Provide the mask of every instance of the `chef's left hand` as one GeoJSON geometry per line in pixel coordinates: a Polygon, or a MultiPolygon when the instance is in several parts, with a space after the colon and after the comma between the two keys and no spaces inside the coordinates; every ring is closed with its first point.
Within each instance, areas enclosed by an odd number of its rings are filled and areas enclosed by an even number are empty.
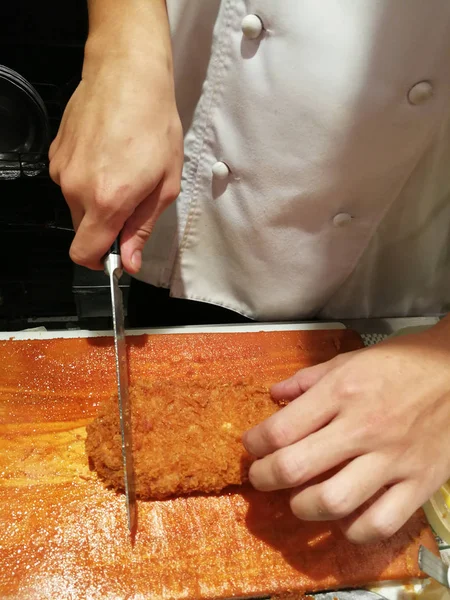
{"type": "Polygon", "coordinates": [[[298,518],[305,520],[340,520],[346,538],[358,544],[391,537],[408,519],[450,476],[450,321],[447,317],[429,331],[386,341],[373,347],[341,355],[325,363],[299,371],[293,377],[274,386],[271,391],[274,398],[293,401],[244,435],[244,443],[248,451],[257,458],[250,470],[250,482],[260,491],[292,488],[291,509],[298,518]],[[372,505],[362,506],[378,492],[379,496],[372,505]],[[319,482],[310,480],[321,475],[319,482]]]}

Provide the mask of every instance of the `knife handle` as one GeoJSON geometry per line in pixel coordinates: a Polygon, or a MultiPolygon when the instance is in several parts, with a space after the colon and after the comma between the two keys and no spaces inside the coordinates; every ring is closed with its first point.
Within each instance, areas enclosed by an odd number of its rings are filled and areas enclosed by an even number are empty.
{"type": "Polygon", "coordinates": [[[119,235],[114,241],[109,250],[107,254],[111,254],[120,255],[120,240],[119,235]]]}
{"type": "Polygon", "coordinates": [[[118,236],[113,243],[105,256],[104,261],[105,271],[108,276],[111,274],[115,274],[119,280],[122,275],[123,271],[120,250],[120,241],[118,236]]]}

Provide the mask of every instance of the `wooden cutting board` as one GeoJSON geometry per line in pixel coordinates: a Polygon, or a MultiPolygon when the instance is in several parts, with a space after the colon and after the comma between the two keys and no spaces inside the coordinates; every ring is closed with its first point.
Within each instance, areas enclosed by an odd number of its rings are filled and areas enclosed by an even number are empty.
{"type": "MultiPolygon", "coordinates": [[[[154,600],[203,599],[282,594],[290,590],[309,591],[359,585],[382,580],[403,580],[419,576],[417,553],[420,542],[434,550],[435,542],[421,512],[417,513],[403,529],[389,541],[364,547],[353,546],[343,538],[336,523],[300,523],[289,511],[287,492],[264,494],[246,489],[216,497],[191,497],[159,502],[139,502],[139,526],[135,546],[131,547],[127,531],[124,497],[104,488],[89,468],[84,448],[85,426],[94,418],[98,403],[115,391],[114,355],[111,338],[87,338],[0,342],[0,597],[4,600],[101,600],[154,600]]],[[[303,367],[327,360],[339,353],[362,347],[359,337],[348,330],[325,331],[281,331],[252,333],[156,335],[129,338],[130,380],[195,377],[199,373],[214,380],[231,382],[249,380],[265,385],[282,379],[303,367]]]]}

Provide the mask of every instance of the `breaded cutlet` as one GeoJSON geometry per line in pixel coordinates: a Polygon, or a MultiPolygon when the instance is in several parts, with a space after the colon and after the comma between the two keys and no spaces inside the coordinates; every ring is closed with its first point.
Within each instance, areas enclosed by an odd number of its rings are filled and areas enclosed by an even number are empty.
{"type": "MultiPolygon", "coordinates": [[[[239,383],[229,384],[201,380],[183,381],[175,379],[148,383],[142,382],[130,387],[130,400],[132,408],[133,451],[137,497],[144,499],[160,499],[197,492],[216,493],[231,485],[239,485],[247,480],[252,458],[245,450],[241,441],[242,434],[278,410],[281,406],[273,400],[267,388],[252,384],[239,383]]],[[[124,483],[117,397],[113,396],[101,406],[98,417],[87,427],[86,449],[92,466],[107,486],[120,490],[124,490],[124,483]]]]}

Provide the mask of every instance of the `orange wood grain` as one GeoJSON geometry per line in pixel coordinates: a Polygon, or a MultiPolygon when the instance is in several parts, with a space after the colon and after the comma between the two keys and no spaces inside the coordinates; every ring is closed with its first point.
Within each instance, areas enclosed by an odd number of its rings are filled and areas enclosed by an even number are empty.
{"type": "MultiPolygon", "coordinates": [[[[0,598],[11,600],[91,600],[104,599],[163,600],[225,598],[353,586],[388,579],[405,579],[418,576],[417,555],[419,542],[435,550],[434,540],[421,512],[417,513],[402,531],[387,542],[360,548],[345,542],[336,524],[299,522],[289,513],[288,492],[261,494],[247,488],[214,497],[199,496],[159,502],[139,502],[139,528],[133,548],[127,534],[124,497],[104,488],[88,467],[84,444],[86,424],[94,418],[99,402],[115,391],[114,356],[110,338],[0,342],[0,598]]],[[[361,347],[360,338],[350,331],[332,331],[166,335],[129,338],[130,383],[139,379],[192,378],[199,374],[218,381],[252,380],[263,385],[280,380],[300,368],[329,359],[339,352],[361,347]]]]}

